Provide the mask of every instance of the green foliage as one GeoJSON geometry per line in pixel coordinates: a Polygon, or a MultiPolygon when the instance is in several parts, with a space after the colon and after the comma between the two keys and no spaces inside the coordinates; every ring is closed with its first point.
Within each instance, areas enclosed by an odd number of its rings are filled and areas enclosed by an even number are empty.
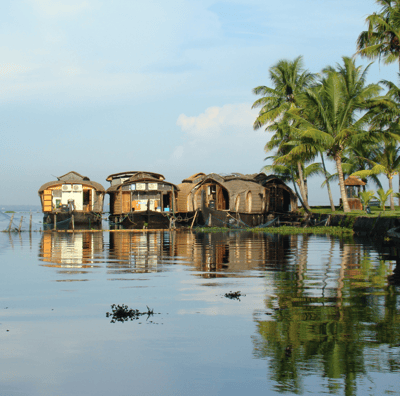
{"type": "Polygon", "coordinates": [[[364,191],[359,193],[359,197],[365,209],[365,208],[374,197],[375,192],[373,191],[364,191]]]}
{"type": "Polygon", "coordinates": [[[390,195],[393,191],[394,190],[390,189],[386,192],[381,188],[377,190],[377,195],[376,199],[378,199],[381,205],[381,207],[385,212],[385,206],[386,202],[390,195]]]}
{"type": "Polygon", "coordinates": [[[255,228],[250,231],[257,232],[261,232],[277,234],[285,235],[306,234],[322,234],[326,235],[327,234],[340,236],[345,235],[352,234],[353,232],[352,228],[338,227],[309,227],[303,228],[288,226],[283,226],[279,227],[255,228]]]}
{"type": "Polygon", "coordinates": [[[382,7],[379,13],[374,13],[366,18],[368,29],[360,34],[357,41],[357,54],[369,59],[382,59],[385,64],[389,64],[399,60],[400,52],[400,3],[396,0],[376,0],[382,7]]]}

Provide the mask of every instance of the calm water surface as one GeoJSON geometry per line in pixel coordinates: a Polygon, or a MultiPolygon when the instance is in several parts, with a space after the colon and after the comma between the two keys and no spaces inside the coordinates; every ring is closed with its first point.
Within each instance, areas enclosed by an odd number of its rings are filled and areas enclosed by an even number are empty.
{"type": "Polygon", "coordinates": [[[396,268],[393,253],[353,239],[343,240],[334,237],[300,235],[282,236],[244,232],[197,234],[186,232],[160,232],[138,233],[126,232],[26,233],[0,233],[0,260],[1,282],[0,307],[0,395],[227,395],[322,394],[355,395],[399,394],[400,351],[399,286],[388,285],[388,277],[396,268]],[[126,304],[129,308],[147,312],[147,306],[155,310],[154,316],[143,315],[133,321],[110,323],[111,304],[126,304]],[[224,294],[233,291],[243,294],[240,300],[226,298],[224,294]]]}

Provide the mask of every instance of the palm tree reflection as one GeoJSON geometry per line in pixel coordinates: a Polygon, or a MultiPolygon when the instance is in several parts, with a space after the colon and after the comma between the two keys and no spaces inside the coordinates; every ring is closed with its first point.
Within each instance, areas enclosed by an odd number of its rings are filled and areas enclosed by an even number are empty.
{"type": "Polygon", "coordinates": [[[256,317],[257,335],[254,339],[254,355],[258,358],[267,358],[271,378],[275,383],[276,391],[302,393],[306,375],[317,375],[328,391],[334,393],[343,387],[345,395],[356,395],[357,379],[375,370],[400,371],[400,365],[390,352],[382,354],[381,346],[398,347],[400,338],[400,321],[396,308],[399,293],[394,286],[388,286],[388,264],[371,256],[371,251],[362,245],[330,239],[329,254],[316,265],[310,264],[309,236],[299,236],[299,255],[295,272],[280,272],[276,280],[276,296],[266,298],[266,309],[272,313],[267,320],[256,317]],[[321,279],[322,288],[319,287],[317,280],[321,279]],[[339,247],[340,257],[336,251],[339,247]]]}

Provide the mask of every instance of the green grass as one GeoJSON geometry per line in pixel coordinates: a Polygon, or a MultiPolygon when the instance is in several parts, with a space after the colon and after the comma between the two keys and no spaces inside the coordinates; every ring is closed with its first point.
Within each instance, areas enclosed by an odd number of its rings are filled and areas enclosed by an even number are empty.
{"type": "Polygon", "coordinates": [[[279,234],[283,235],[304,234],[319,234],[344,235],[354,234],[352,228],[338,227],[307,227],[303,228],[288,226],[281,226],[283,227],[278,227],[256,228],[250,230],[254,232],[259,232],[279,234]]]}
{"type": "Polygon", "coordinates": [[[306,227],[304,228],[288,226],[281,226],[281,227],[251,228],[236,229],[217,227],[203,227],[193,229],[197,232],[208,233],[218,232],[239,231],[245,231],[258,232],[279,234],[283,235],[304,234],[319,234],[344,235],[351,235],[353,232],[352,228],[340,227],[306,227]]]}
{"type": "MultiPolygon", "coordinates": [[[[311,208],[311,212],[314,214],[338,215],[344,215],[352,217],[357,217],[361,216],[370,217],[376,217],[380,215],[386,217],[400,217],[400,207],[395,205],[395,211],[390,211],[390,207],[386,207],[385,211],[379,207],[371,207],[371,214],[367,214],[364,210],[353,210],[345,214],[343,210],[338,210],[338,209],[334,212],[328,207],[320,207],[316,206],[311,208]]],[[[299,212],[304,214],[304,210],[302,207],[299,212]]]]}

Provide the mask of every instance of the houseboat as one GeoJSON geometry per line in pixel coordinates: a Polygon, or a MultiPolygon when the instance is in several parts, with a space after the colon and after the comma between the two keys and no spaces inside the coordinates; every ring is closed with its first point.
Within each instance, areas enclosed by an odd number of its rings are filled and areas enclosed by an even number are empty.
{"type": "Polygon", "coordinates": [[[66,224],[72,221],[74,226],[84,226],[101,225],[105,189],[101,184],[91,181],[88,177],[80,175],[79,173],[72,171],[62,176],[58,177],[56,181],[51,181],[42,185],[38,191],[44,216],[44,224],[51,225],[57,227],[57,224],[66,224]]]}
{"type": "Polygon", "coordinates": [[[110,182],[110,186],[106,191],[110,197],[110,214],[109,219],[112,226],[127,228],[165,229],[174,226],[175,215],[175,203],[178,186],[166,181],[163,175],[151,172],[135,171],[121,172],[108,176],[106,180],[110,182]]]}
{"type": "Polygon", "coordinates": [[[246,175],[238,173],[224,176],[216,174],[198,173],[184,180],[178,186],[179,190],[177,196],[177,208],[178,218],[192,218],[196,224],[205,224],[211,226],[255,226],[263,224],[267,221],[267,216],[272,213],[288,213],[297,211],[297,198],[293,191],[278,178],[274,176],[268,176],[262,173],[258,174],[246,175]]]}

